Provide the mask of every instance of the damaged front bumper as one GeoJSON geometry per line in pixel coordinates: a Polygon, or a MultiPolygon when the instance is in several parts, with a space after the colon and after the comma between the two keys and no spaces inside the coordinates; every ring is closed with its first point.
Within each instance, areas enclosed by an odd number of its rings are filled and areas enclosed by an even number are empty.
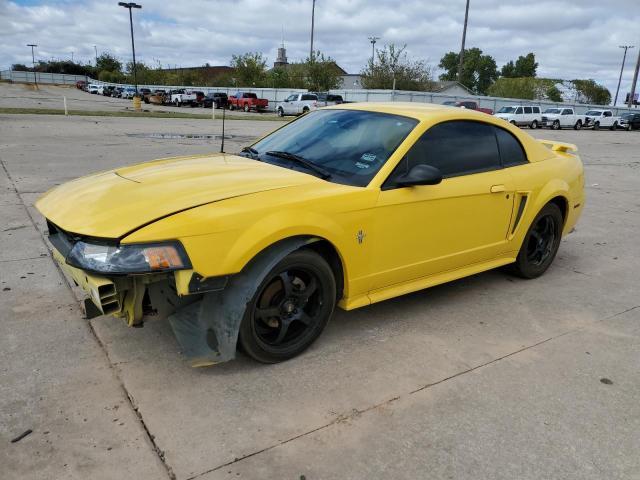
{"type": "Polygon", "coordinates": [[[308,238],[294,238],[277,243],[257,256],[241,272],[230,276],[205,278],[193,270],[179,270],[172,272],[117,275],[99,275],[69,264],[67,258],[58,248],[56,241],[52,241],[54,258],[60,267],[87,296],[84,302],[84,309],[88,319],[105,314],[121,318],[130,326],[142,326],[146,318],[163,319],[167,317],[184,354],[194,367],[210,365],[234,359],[240,326],[245,314],[247,305],[266,276],[285,256],[309,242],[308,238]]]}

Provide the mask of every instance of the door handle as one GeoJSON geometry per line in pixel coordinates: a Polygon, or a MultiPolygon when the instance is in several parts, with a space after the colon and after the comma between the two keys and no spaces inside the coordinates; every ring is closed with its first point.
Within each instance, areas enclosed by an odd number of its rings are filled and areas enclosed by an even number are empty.
{"type": "Polygon", "coordinates": [[[493,185],[492,187],[491,185],[490,192],[493,193],[500,193],[505,191],[505,186],[503,185],[493,185]]]}

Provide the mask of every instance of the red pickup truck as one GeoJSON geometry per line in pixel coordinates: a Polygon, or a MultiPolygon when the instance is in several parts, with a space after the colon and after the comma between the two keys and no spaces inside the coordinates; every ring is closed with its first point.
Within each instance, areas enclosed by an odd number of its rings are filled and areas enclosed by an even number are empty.
{"type": "Polygon", "coordinates": [[[264,110],[268,107],[268,100],[259,98],[255,93],[243,92],[237,92],[237,93],[228,97],[228,104],[230,110],[238,109],[247,112],[251,110],[259,111],[264,110]]]}
{"type": "Polygon", "coordinates": [[[484,108],[479,107],[479,103],[475,101],[465,100],[463,101],[450,101],[442,103],[446,105],[475,110],[491,115],[494,113],[492,109],[484,108]]]}

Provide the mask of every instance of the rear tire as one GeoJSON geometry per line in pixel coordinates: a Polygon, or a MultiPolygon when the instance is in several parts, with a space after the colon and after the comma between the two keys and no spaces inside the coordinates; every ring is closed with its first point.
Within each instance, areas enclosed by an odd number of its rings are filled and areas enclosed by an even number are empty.
{"type": "Polygon", "coordinates": [[[536,129],[538,128],[538,124],[537,120],[533,120],[531,124],[530,123],[530,128],[532,129],[536,129]]]}
{"type": "Polygon", "coordinates": [[[539,277],[549,268],[557,253],[560,244],[562,229],[564,223],[562,213],[556,204],[548,203],[536,216],[525,236],[516,260],[512,267],[512,272],[523,278],[530,279],[539,277]]]}
{"type": "Polygon", "coordinates": [[[610,128],[611,131],[614,131],[618,129],[618,123],[616,120],[610,128]]]}
{"type": "Polygon", "coordinates": [[[556,130],[560,130],[561,127],[560,124],[559,120],[555,120],[552,125],[552,129],[556,130]]]}
{"type": "Polygon", "coordinates": [[[277,116],[280,117],[284,117],[284,113],[283,109],[279,107],[277,110],[277,116]]]}
{"type": "Polygon", "coordinates": [[[290,359],[304,351],[319,337],[332,315],[336,302],[336,282],[330,266],[320,255],[313,251],[302,249],[289,254],[273,268],[258,287],[247,306],[239,331],[239,346],[243,351],[256,360],[263,363],[275,363],[290,359]]]}
{"type": "Polygon", "coordinates": [[[247,104],[245,104],[243,109],[244,111],[244,112],[248,113],[250,110],[250,106],[247,104]]]}
{"type": "Polygon", "coordinates": [[[595,130],[599,130],[600,128],[600,124],[599,122],[595,122],[594,125],[593,129],[595,130]]]}

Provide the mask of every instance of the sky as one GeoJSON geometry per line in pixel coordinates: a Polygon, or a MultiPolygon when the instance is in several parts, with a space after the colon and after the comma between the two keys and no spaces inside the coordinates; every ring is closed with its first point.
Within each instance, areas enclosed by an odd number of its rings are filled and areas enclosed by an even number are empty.
{"type": "MultiPolygon", "coordinates": [[[[629,51],[620,96],[629,91],[640,46],[640,0],[471,0],[466,47],[478,47],[495,58],[498,66],[529,52],[536,53],[539,76],[566,79],[591,78],[604,85],[615,95],[623,52],[619,45],[637,45],[629,51]]],[[[137,59],[151,65],[173,66],[228,65],[232,55],[252,51],[262,52],[272,64],[283,35],[289,61],[303,60],[309,53],[312,0],[182,0],[178,1],[140,0],[143,9],[133,11],[137,59]]],[[[315,47],[331,57],[349,73],[359,73],[371,55],[370,35],[380,37],[377,46],[388,44],[406,45],[410,58],[423,60],[435,67],[446,52],[460,50],[465,0],[316,0],[315,47]]],[[[99,53],[107,51],[127,62],[131,57],[128,11],[117,5],[117,0],[52,1],[30,0],[0,0],[0,68],[7,69],[14,63],[31,63],[31,51],[25,44],[37,44],[36,59],[66,58],[89,62],[95,62],[94,44],[99,53]]]]}

